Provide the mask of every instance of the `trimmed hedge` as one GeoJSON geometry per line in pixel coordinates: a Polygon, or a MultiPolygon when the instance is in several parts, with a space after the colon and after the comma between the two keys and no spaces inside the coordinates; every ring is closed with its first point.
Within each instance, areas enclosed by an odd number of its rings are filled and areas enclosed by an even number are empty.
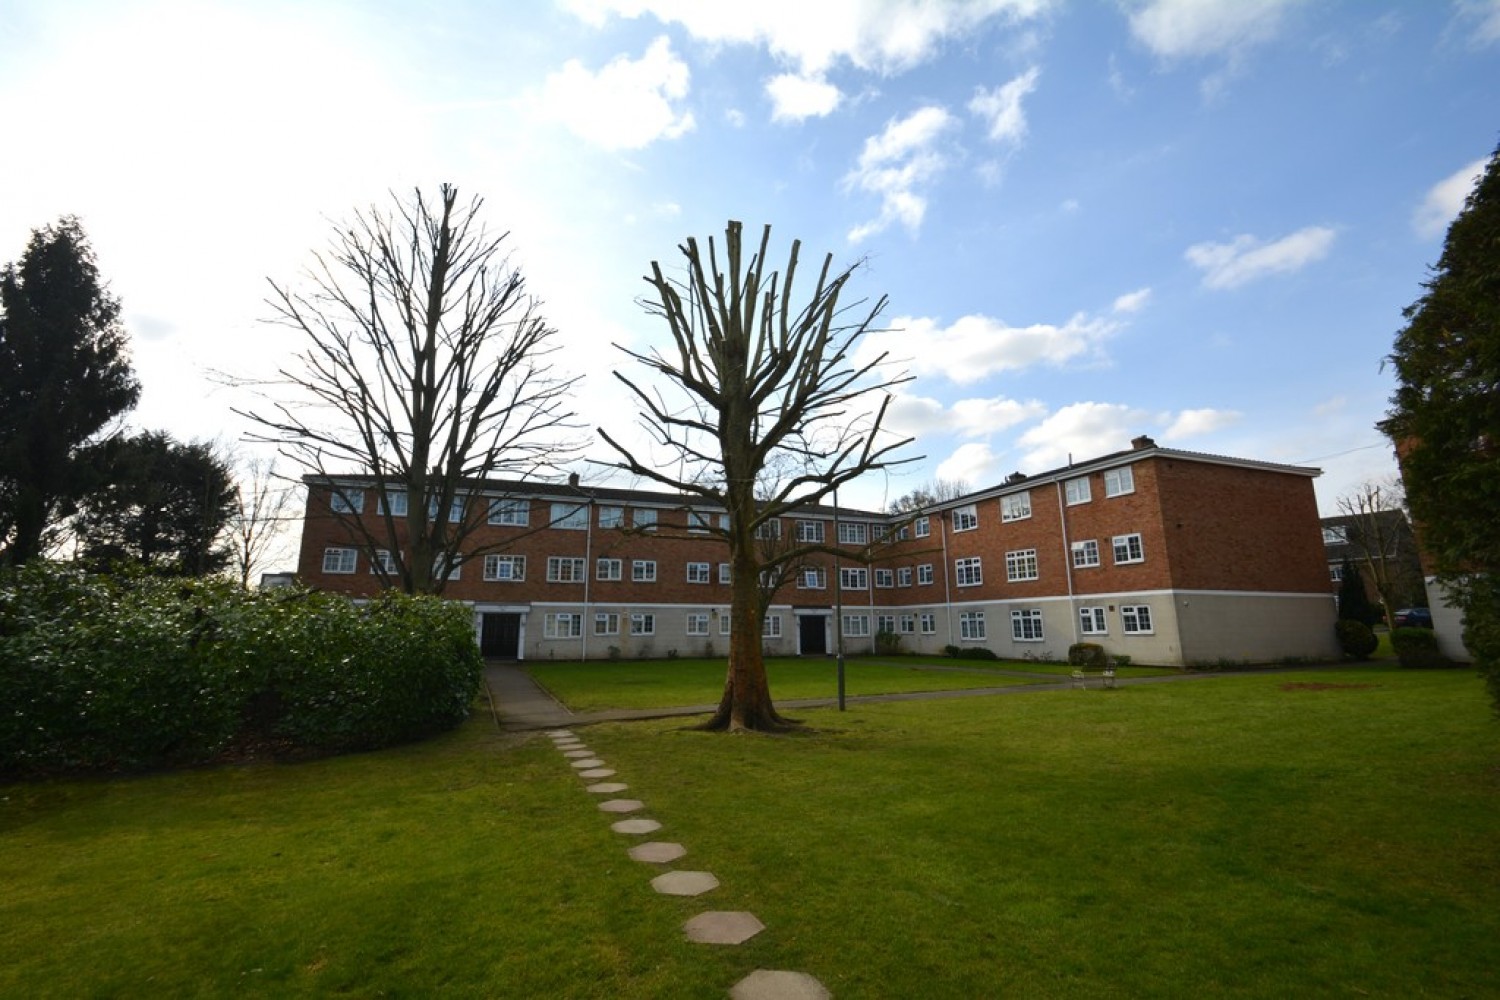
{"type": "Polygon", "coordinates": [[[1418,627],[1394,628],[1391,633],[1392,646],[1397,654],[1401,666],[1405,668],[1424,669],[1449,667],[1453,665],[1452,661],[1441,653],[1434,630],[1418,627]]]}
{"type": "Polygon", "coordinates": [[[1355,660],[1367,660],[1378,647],[1378,639],[1371,628],[1364,622],[1352,619],[1339,619],[1335,626],[1337,639],[1345,656],[1355,660]]]}
{"type": "Polygon", "coordinates": [[[1068,652],[1068,661],[1070,665],[1084,667],[1102,671],[1108,667],[1109,663],[1108,657],[1102,645],[1096,643],[1080,642],[1070,646],[1068,652]]]}
{"type": "Polygon", "coordinates": [[[55,565],[33,564],[0,580],[0,773],[26,774],[79,769],[129,769],[199,763],[215,759],[239,743],[271,743],[280,751],[328,753],[387,746],[451,728],[464,719],[479,687],[482,665],[467,609],[434,599],[390,595],[359,607],[340,597],[301,591],[246,593],[225,582],[92,577],[55,565]]]}

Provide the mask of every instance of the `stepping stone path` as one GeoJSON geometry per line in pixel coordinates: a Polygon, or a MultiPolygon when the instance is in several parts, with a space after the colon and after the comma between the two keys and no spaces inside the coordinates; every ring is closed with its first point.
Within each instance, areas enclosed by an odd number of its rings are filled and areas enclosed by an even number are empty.
{"type": "MultiPolygon", "coordinates": [[[[831,994],[817,979],[804,973],[790,971],[756,970],[730,988],[732,1000],[829,1000],[831,994]]],[[[691,918],[682,927],[689,942],[737,946],[764,931],[764,923],[747,911],[708,911],[691,918]]],[[[586,787],[589,793],[611,795],[628,790],[626,783],[597,781],[617,774],[594,755],[570,729],[553,729],[546,732],[580,778],[597,782],[586,787]]],[[[700,871],[668,871],[651,879],[652,889],[661,894],[687,897],[696,896],[718,889],[720,883],[712,873],[700,871]]],[[[653,841],[632,846],[628,852],[632,860],[662,866],[682,858],[688,851],[679,843],[653,841]]],[[[638,817],[612,822],[611,830],[626,835],[644,835],[661,829],[661,824],[653,819],[638,817]]],[[[641,800],[613,798],[599,803],[601,812],[616,814],[638,812],[646,807],[641,800]]]]}

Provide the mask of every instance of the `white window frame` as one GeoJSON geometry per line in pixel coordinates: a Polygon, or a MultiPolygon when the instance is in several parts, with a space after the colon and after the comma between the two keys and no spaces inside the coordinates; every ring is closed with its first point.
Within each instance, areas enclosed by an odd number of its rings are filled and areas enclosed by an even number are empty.
{"type": "Polygon", "coordinates": [[[894,570],[887,568],[878,568],[874,570],[874,584],[877,589],[892,589],[895,585],[895,575],[894,570]]]}
{"type": "Polygon", "coordinates": [[[1108,634],[1106,610],[1103,606],[1088,606],[1079,608],[1080,628],[1080,634],[1086,636],[1099,636],[1108,634]]]}
{"type": "Polygon", "coordinates": [[[490,582],[523,582],[525,578],[526,555],[509,555],[489,554],[484,557],[483,574],[483,580],[490,582]],[[509,566],[509,575],[503,574],[500,567],[509,566]]]}
{"type": "Polygon", "coordinates": [[[623,560],[616,558],[600,557],[596,559],[595,581],[621,581],[623,577],[623,560]]]}
{"type": "Polygon", "coordinates": [[[956,559],[954,564],[955,578],[955,586],[960,587],[980,586],[983,582],[982,559],[978,556],[956,559]]]}
{"type": "Polygon", "coordinates": [[[959,612],[959,636],[961,641],[978,642],[987,641],[987,632],[985,612],[981,610],[967,610],[959,612]]]}
{"type": "Polygon", "coordinates": [[[371,559],[370,574],[377,574],[382,570],[388,575],[395,575],[397,571],[393,555],[389,549],[376,549],[371,559]]]}
{"type": "Polygon", "coordinates": [[[936,615],[932,612],[920,612],[918,615],[920,634],[927,635],[931,635],[936,634],[936,615]]]}
{"type": "Polygon", "coordinates": [[[1024,609],[1011,611],[1012,635],[1013,641],[1022,642],[1045,642],[1044,626],[1041,609],[1024,609]]]}
{"type": "Polygon", "coordinates": [[[1142,537],[1140,533],[1123,534],[1112,537],[1113,560],[1115,565],[1121,565],[1145,562],[1142,537]],[[1122,549],[1126,557],[1121,558],[1122,549]]]}
{"type": "Polygon", "coordinates": [[[754,537],[761,540],[774,539],[779,539],[781,536],[781,523],[779,519],[773,519],[757,525],[753,533],[754,537]]]}
{"type": "Polygon", "coordinates": [[[377,504],[377,513],[383,515],[388,514],[392,517],[406,517],[409,511],[408,502],[408,493],[404,490],[388,490],[382,495],[378,495],[377,504]]]}
{"type": "MultiPolygon", "coordinates": [[[[464,517],[465,505],[465,498],[455,497],[450,500],[447,519],[449,523],[461,523],[464,517]]],[[[428,499],[428,517],[434,522],[438,520],[438,499],[435,495],[428,499]]]]}
{"type": "Polygon", "coordinates": [[[842,619],[843,625],[843,634],[845,638],[866,638],[870,636],[870,623],[869,616],[865,614],[845,614],[842,619]]]}
{"type": "Polygon", "coordinates": [[[582,614],[575,612],[549,612],[544,615],[544,627],[543,632],[544,638],[561,640],[570,639],[581,639],[583,634],[582,614]]]}
{"type": "Polygon", "coordinates": [[[1005,556],[1007,581],[1011,583],[1032,581],[1039,580],[1039,565],[1036,548],[1007,551],[1005,556]]]}
{"type": "Polygon", "coordinates": [[[762,638],[768,638],[779,639],[783,636],[782,623],[782,616],[778,614],[767,614],[763,620],[762,638]]]}
{"type": "Polygon", "coordinates": [[[1141,605],[1123,605],[1119,608],[1122,626],[1122,632],[1126,635],[1154,635],[1154,623],[1152,619],[1150,605],[1141,605]]]}
{"type": "Polygon", "coordinates": [[[1343,526],[1329,526],[1322,529],[1323,540],[1325,545],[1336,545],[1347,544],[1347,527],[1343,526]]]}
{"type": "Polygon", "coordinates": [[[916,615],[911,613],[903,613],[899,615],[898,630],[898,634],[909,635],[916,633],[916,615]]]}
{"type": "Polygon", "coordinates": [[[910,587],[913,583],[913,568],[909,566],[897,568],[897,586],[902,587],[910,587]]]}
{"type": "Polygon", "coordinates": [[[1329,563],[1329,577],[1331,582],[1342,582],[1343,578],[1343,563],[1329,563]]]}
{"type": "Polygon", "coordinates": [[[840,567],[839,581],[841,589],[847,591],[865,591],[869,589],[869,581],[868,570],[863,567],[840,567]]]}
{"type": "Polygon", "coordinates": [[[1071,543],[1072,559],[1072,564],[1075,569],[1090,568],[1101,566],[1101,559],[1097,539],[1085,539],[1071,543]]]}
{"type": "Polygon", "coordinates": [[[1066,505],[1071,506],[1091,502],[1091,487],[1089,477],[1084,476],[1065,481],[1064,488],[1066,505]]]}
{"type": "Polygon", "coordinates": [[[868,525],[863,522],[840,521],[838,527],[838,540],[840,545],[865,545],[868,541],[868,525]]]}
{"type": "Polygon", "coordinates": [[[718,583],[722,585],[728,585],[732,583],[732,567],[730,563],[721,561],[718,565],[718,583]]]}
{"type": "Polygon", "coordinates": [[[928,516],[924,515],[916,518],[913,523],[913,533],[916,538],[925,538],[930,536],[930,520],[928,516]]]}
{"type": "Polygon", "coordinates": [[[802,543],[823,544],[825,537],[824,522],[815,520],[796,520],[796,541],[802,543]]]}
{"type": "Polygon", "coordinates": [[[916,574],[917,584],[923,586],[932,585],[935,579],[933,564],[919,564],[916,568],[916,574]]]}
{"type": "Polygon", "coordinates": [[[587,505],[562,502],[552,502],[550,509],[550,516],[549,527],[560,530],[587,530],[589,526],[589,517],[587,505]]]}
{"type": "Polygon", "coordinates": [[[344,488],[334,486],[330,495],[330,508],[333,513],[340,514],[362,514],[364,506],[364,490],[344,488]]]}
{"type": "Polygon", "coordinates": [[[709,636],[710,617],[708,612],[688,612],[685,617],[685,635],[692,637],[705,637],[709,636]]]}
{"type": "Polygon", "coordinates": [[[530,501],[512,498],[504,498],[491,500],[487,519],[489,524],[505,526],[529,526],[530,501]]]}
{"type": "Polygon", "coordinates": [[[707,562],[687,562],[686,567],[686,583],[707,585],[711,582],[712,576],[711,564],[707,562]]]}
{"type": "Polygon", "coordinates": [[[976,505],[971,504],[954,509],[951,514],[954,533],[976,530],[979,522],[976,505]]]}
{"type": "Polygon", "coordinates": [[[444,569],[446,568],[446,581],[455,581],[461,579],[461,571],[464,560],[462,555],[455,553],[450,556],[441,553],[434,557],[433,570],[433,578],[438,579],[444,578],[444,569]],[[449,558],[453,560],[452,564],[447,563],[449,558]]]}
{"type": "Polygon", "coordinates": [[[600,636],[611,636],[619,634],[620,625],[618,613],[610,612],[599,612],[594,615],[594,634],[600,636]]]}
{"type": "Polygon", "coordinates": [[[805,567],[798,572],[797,579],[797,589],[826,589],[826,570],[821,567],[805,567]]]}
{"type": "Polygon", "coordinates": [[[622,529],[625,525],[625,507],[616,505],[599,506],[597,517],[597,524],[600,529],[622,529]]]}
{"type": "Polygon", "coordinates": [[[632,509],[632,526],[639,529],[654,528],[658,523],[658,513],[655,508],[637,507],[632,509]]]}
{"type": "Polygon", "coordinates": [[[655,634],[655,613],[635,612],[630,614],[630,635],[635,636],[650,636],[655,634]]]}
{"type": "Polygon", "coordinates": [[[897,620],[895,614],[885,614],[883,613],[876,616],[876,633],[885,632],[891,634],[897,634],[896,631],[897,620]]]}
{"type": "Polygon", "coordinates": [[[632,572],[631,583],[654,583],[657,579],[657,564],[655,560],[632,560],[632,572]]]}
{"type": "Polygon", "coordinates": [[[358,554],[357,549],[349,547],[328,547],[324,549],[322,564],[322,572],[326,574],[334,574],[341,575],[352,574],[356,572],[358,554]]]}
{"type": "Polygon", "coordinates": [[[1106,499],[1130,494],[1134,492],[1133,471],[1132,467],[1127,465],[1114,469],[1106,470],[1103,474],[1106,499]]]}
{"type": "Polygon", "coordinates": [[[719,636],[726,637],[731,635],[732,617],[728,612],[724,612],[719,615],[719,636]]]}
{"type": "Polygon", "coordinates": [[[1001,519],[1002,523],[1028,519],[1032,516],[1032,508],[1029,490],[1018,493],[1000,497],[1001,519]]]}
{"type": "Polygon", "coordinates": [[[551,583],[581,583],[585,581],[587,571],[585,561],[582,557],[548,556],[546,582],[551,583]]]}
{"type": "Polygon", "coordinates": [[[713,525],[713,514],[709,512],[704,512],[690,509],[687,513],[687,528],[690,533],[701,534],[711,532],[713,525]]]}

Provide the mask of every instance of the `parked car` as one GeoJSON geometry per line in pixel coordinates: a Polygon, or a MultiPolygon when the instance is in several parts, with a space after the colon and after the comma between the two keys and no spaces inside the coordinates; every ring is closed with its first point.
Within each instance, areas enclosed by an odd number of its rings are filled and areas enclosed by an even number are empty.
{"type": "Polygon", "coordinates": [[[1396,611],[1393,617],[1392,626],[1396,628],[1407,627],[1418,627],[1431,629],[1433,625],[1431,613],[1428,608],[1409,608],[1396,611]]]}

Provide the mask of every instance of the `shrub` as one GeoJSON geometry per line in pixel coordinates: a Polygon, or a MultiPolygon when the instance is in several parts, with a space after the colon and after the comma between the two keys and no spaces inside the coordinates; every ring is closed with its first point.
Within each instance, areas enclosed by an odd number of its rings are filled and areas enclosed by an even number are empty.
{"type": "Polygon", "coordinates": [[[943,647],[943,652],[946,657],[952,658],[956,658],[960,656],[962,652],[960,646],[949,644],[943,647]]]}
{"type": "Polygon", "coordinates": [[[1403,668],[1425,669],[1446,667],[1452,665],[1451,661],[1440,652],[1435,633],[1430,629],[1415,627],[1403,627],[1392,630],[1391,635],[1392,645],[1403,668]]]}
{"type": "Polygon", "coordinates": [[[998,660],[998,656],[991,650],[985,647],[969,647],[960,649],[957,654],[958,658],[976,660],[993,661],[998,660]]]}
{"type": "Polygon", "coordinates": [[[882,629],[875,634],[875,646],[878,654],[888,656],[900,654],[901,635],[887,629],[882,629]]]}
{"type": "Polygon", "coordinates": [[[1080,642],[1070,646],[1068,652],[1068,661],[1071,665],[1100,670],[1105,669],[1108,665],[1108,658],[1103,647],[1097,643],[1080,642]]]}
{"type": "Polygon", "coordinates": [[[1365,622],[1349,619],[1341,619],[1336,622],[1336,635],[1342,650],[1346,657],[1357,660],[1367,660],[1378,646],[1378,640],[1370,627],[1365,622]]]}
{"type": "Polygon", "coordinates": [[[1119,667],[1124,667],[1129,665],[1131,661],[1131,656],[1123,654],[1116,654],[1111,658],[1114,666],[1119,667]]]}

